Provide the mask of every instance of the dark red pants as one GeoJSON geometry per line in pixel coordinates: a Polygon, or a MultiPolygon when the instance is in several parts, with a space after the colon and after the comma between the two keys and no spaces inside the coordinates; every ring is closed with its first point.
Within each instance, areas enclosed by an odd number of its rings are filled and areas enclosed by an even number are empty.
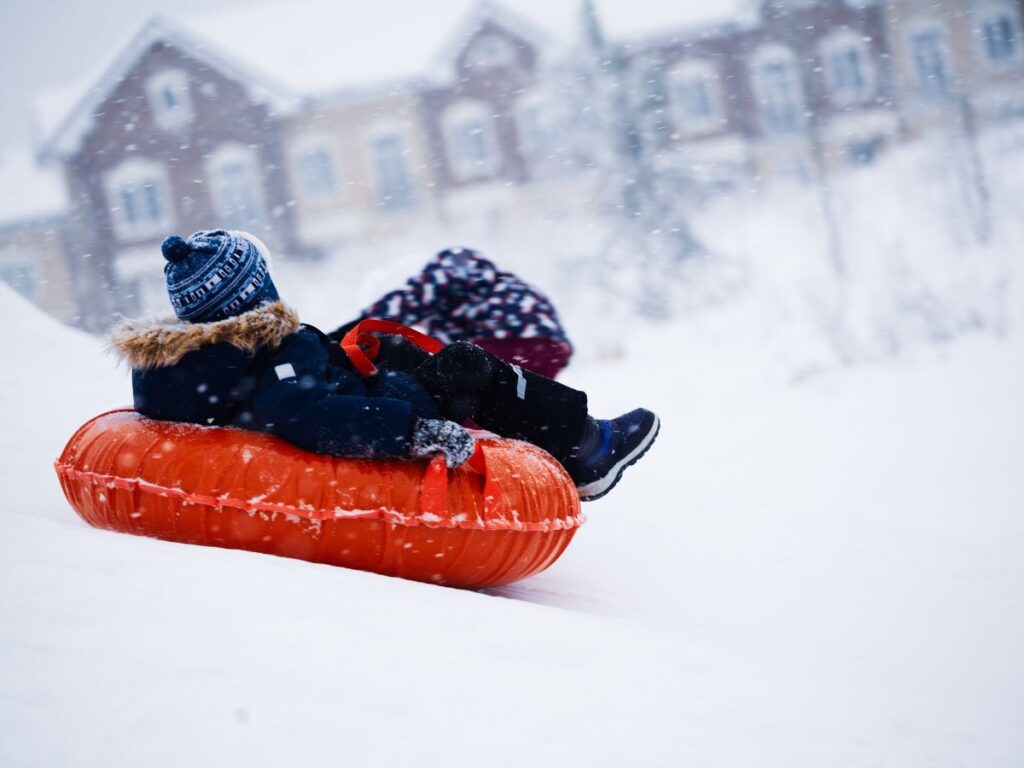
{"type": "Polygon", "coordinates": [[[544,338],[510,338],[506,339],[478,338],[470,341],[504,361],[519,366],[524,369],[554,380],[567,365],[572,353],[571,347],[565,342],[544,338]]]}

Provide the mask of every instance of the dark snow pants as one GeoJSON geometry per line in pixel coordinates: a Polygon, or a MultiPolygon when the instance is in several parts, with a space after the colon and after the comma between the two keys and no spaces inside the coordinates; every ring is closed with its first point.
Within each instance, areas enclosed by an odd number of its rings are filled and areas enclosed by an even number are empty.
{"type": "Polygon", "coordinates": [[[456,342],[445,347],[418,366],[415,371],[417,377],[432,396],[445,417],[459,423],[471,420],[482,427],[506,437],[524,440],[544,449],[560,462],[568,459],[581,438],[588,418],[586,394],[506,362],[481,348],[467,342],[456,342]]]}

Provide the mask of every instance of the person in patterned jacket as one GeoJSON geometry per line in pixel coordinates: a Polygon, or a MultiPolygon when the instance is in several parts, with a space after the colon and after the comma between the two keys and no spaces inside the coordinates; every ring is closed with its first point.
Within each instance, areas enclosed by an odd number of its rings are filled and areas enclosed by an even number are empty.
{"type": "Polygon", "coordinates": [[[503,360],[552,379],[567,366],[573,350],[553,305],[544,295],[512,273],[500,271],[494,264],[471,249],[453,248],[442,251],[402,288],[389,292],[364,310],[359,318],[328,335],[337,341],[360,320],[371,317],[423,328],[427,334],[447,344],[467,340],[503,360]]]}

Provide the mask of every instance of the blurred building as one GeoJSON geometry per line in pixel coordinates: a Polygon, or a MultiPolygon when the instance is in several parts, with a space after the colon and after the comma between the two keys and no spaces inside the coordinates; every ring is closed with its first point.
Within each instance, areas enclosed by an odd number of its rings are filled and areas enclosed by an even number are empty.
{"type": "Polygon", "coordinates": [[[977,121],[984,123],[1016,118],[1024,114],[1024,39],[1022,35],[1023,4],[1017,0],[890,0],[884,4],[888,35],[888,48],[899,89],[899,105],[907,136],[915,137],[932,128],[972,126],[977,121]]]}
{"type": "Polygon", "coordinates": [[[64,168],[69,200],[68,235],[73,257],[88,254],[88,267],[76,271],[74,288],[85,327],[100,328],[111,322],[117,312],[136,312],[149,304],[148,297],[159,290],[153,247],[170,232],[202,228],[215,221],[227,228],[252,228],[279,250],[290,250],[295,242],[295,230],[283,160],[278,110],[288,107],[290,94],[268,82],[264,82],[184,31],[157,19],[146,25],[48,131],[39,151],[41,158],[58,163],[64,168]]]}
{"type": "Polygon", "coordinates": [[[742,171],[762,178],[811,180],[820,162],[867,162],[899,134],[893,80],[886,51],[886,21],[881,5],[843,0],[791,1],[765,0],[754,15],[721,24],[668,31],[663,35],[626,44],[625,49],[633,67],[664,104],[666,147],[680,153],[685,162],[712,175],[742,171]]]}
{"type": "Polygon", "coordinates": [[[286,158],[296,222],[297,251],[310,253],[369,238],[391,226],[413,224],[432,200],[432,174],[428,138],[422,129],[417,94],[406,87],[385,92],[335,95],[318,98],[308,110],[284,122],[286,158]]]}
{"type": "Polygon", "coordinates": [[[4,211],[0,224],[0,280],[53,316],[64,322],[77,323],[77,303],[71,294],[72,278],[70,271],[72,265],[67,256],[67,201],[64,181],[59,169],[41,169],[34,164],[29,153],[11,153],[0,158],[0,210],[4,211]]]}
{"type": "Polygon", "coordinates": [[[99,330],[116,315],[164,305],[157,244],[165,234],[219,226],[252,230],[279,253],[300,259],[362,246],[396,231],[408,232],[432,221],[475,217],[494,227],[516,227],[546,210],[588,204],[595,170],[616,154],[615,143],[642,144],[657,163],[684,169],[694,190],[720,191],[754,179],[812,181],[836,165],[871,162],[887,145],[953,122],[971,126],[1016,117],[1024,110],[1021,0],[727,0],[695,11],[648,0],[603,0],[579,5],[542,1],[433,0],[428,31],[415,23],[425,7],[413,0],[391,0],[377,9],[295,4],[246,8],[196,19],[152,19],[95,75],[75,89],[42,99],[40,158],[63,169],[68,204],[53,242],[67,242],[65,277],[73,284],[78,323],[99,330]]]}

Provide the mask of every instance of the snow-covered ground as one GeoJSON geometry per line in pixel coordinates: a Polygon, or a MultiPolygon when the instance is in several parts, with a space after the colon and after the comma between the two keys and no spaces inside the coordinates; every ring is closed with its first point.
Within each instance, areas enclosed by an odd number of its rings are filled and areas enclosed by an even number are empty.
{"type": "MultiPolygon", "coordinates": [[[[481,595],[249,553],[192,547],[91,530],[64,501],[50,464],[74,429],[91,414],[129,400],[129,383],[96,341],[56,325],[6,290],[0,293],[0,317],[10,330],[0,378],[0,451],[5,467],[0,521],[0,766],[344,765],[349,766],[1015,766],[1024,762],[1024,346],[1018,295],[1005,287],[1022,226],[1014,174],[996,191],[1000,225],[991,247],[959,246],[921,194],[902,195],[887,173],[853,178],[842,193],[891,213],[863,224],[855,204],[847,206],[848,322],[838,344],[827,341],[814,315],[834,287],[819,274],[820,234],[781,202],[731,201],[697,222],[727,254],[743,254],[741,287],[722,305],[683,313],[668,324],[651,326],[575,293],[541,262],[513,266],[549,281],[581,348],[565,382],[588,390],[594,411],[607,416],[641,404],[659,411],[664,425],[658,444],[607,499],[585,507],[589,520],[560,561],[538,577],[481,595]],[[864,274],[888,263],[898,275],[864,274]]],[[[330,308],[312,297],[329,284],[282,269],[286,292],[319,323],[330,308]]],[[[510,245],[495,245],[503,262],[514,261],[510,245]]]]}

